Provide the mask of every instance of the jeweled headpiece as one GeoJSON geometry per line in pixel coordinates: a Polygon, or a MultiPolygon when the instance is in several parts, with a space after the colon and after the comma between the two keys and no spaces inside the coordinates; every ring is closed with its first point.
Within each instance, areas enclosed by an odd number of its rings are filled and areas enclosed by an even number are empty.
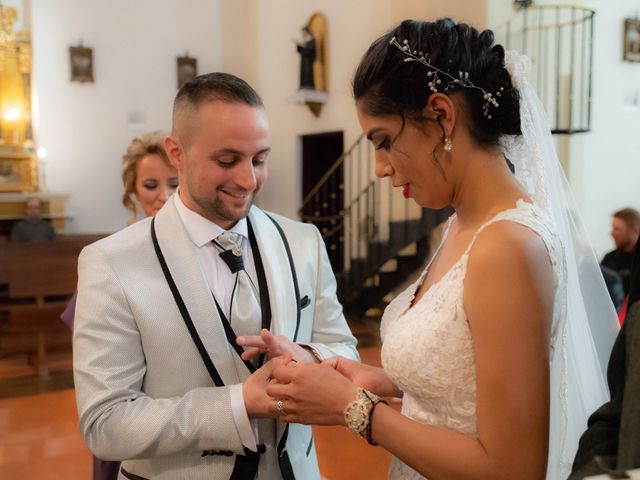
{"type": "Polygon", "coordinates": [[[475,89],[481,92],[485,101],[483,108],[483,115],[489,119],[493,118],[490,112],[491,107],[498,108],[499,104],[496,97],[500,97],[504,87],[502,87],[494,94],[491,93],[480,87],[475,85],[469,78],[469,73],[460,71],[457,78],[449,73],[438,68],[431,63],[429,58],[425,56],[423,52],[411,49],[407,40],[404,40],[402,45],[397,41],[396,37],[392,37],[389,44],[394,46],[406,55],[405,62],[417,61],[424,65],[427,69],[427,76],[431,80],[426,84],[432,92],[437,93],[441,87],[445,92],[457,86],[471,89],[475,89]]]}

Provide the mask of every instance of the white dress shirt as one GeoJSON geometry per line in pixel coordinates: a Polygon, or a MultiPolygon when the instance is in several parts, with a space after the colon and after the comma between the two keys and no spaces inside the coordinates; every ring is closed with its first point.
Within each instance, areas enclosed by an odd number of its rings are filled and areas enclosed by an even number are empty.
{"type": "MultiPolygon", "coordinates": [[[[200,264],[205,273],[209,288],[225,314],[229,318],[232,294],[236,276],[219,256],[219,250],[211,242],[226,230],[186,207],[182,201],[178,191],[173,195],[176,208],[189,237],[194,244],[200,264]]],[[[231,403],[234,420],[243,445],[253,451],[257,451],[256,433],[257,423],[249,420],[243,397],[242,383],[230,386],[231,403]]],[[[229,231],[242,235],[242,255],[245,269],[254,285],[258,285],[256,270],[251,247],[248,237],[247,219],[243,218],[239,221],[229,231]]],[[[260,333],[256,330],[255,335],[260,333]]]]}

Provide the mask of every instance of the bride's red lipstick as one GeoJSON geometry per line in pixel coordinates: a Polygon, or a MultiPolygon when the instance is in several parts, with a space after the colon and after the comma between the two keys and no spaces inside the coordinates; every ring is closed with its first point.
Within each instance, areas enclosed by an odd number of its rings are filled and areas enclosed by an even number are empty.
{"type": "Polygon", "coordinates": [[[406,184],[403,189],[403,195],[405,198],[409,198],[410,194],[410,184],[406,184]]]}

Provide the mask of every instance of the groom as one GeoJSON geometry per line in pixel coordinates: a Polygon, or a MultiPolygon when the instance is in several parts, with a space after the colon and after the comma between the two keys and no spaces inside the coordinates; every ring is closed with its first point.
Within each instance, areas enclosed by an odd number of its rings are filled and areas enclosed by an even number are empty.
{"type": "Polygon", "coordinates": [[[267,176],[267,159],[270,149],[267,118],[259,95],[241,79],[224,73],[212,73],[195,78],[180,89],[174,102],[172,135],[165,142],[166,151],[179,173],[180,188],[157,214],[86,248],[79,258],[79,285],[74,334],[74,373],[81,430],[90,449],[100,458],[123,461],[119,479],[320,479],[311,430],[309,426],[277,422],[275,402],[265,395],[272,363],[261,366],[263,358],[246,361],[235,334],[256,335],[264,328],[271,331],[281,346],[299,362],[313,362],[335,354],[357,359],[354,341],[335,295],[335,281],[322,239],[315,227],[265,212],[251,204],[267,176]],[[237,243],[231,247],[222,241],[230,237],[237,243]],[[253,310],[245,308],[252,302],[258,302],[253,310]]]}

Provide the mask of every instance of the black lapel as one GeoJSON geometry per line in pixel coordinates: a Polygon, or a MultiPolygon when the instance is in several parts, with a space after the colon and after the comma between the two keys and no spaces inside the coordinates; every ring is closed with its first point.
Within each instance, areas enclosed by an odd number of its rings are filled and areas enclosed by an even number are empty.
{"type": "MultiPolygon", "coordinates": [[[[280,225],[276,222],[274,218],[267,214],[267,216],[275,226],[283,242],[287,254],[294,288],[297,311],[296,326],[293,342],[297,340],[301,317],[300,293],[295,266],[289,244],[285,234],[280,225]]],[[[286,444],[288,437],[289,424],[287,424],[283,433],[277,446],[278,460],[282,476],[284,480],[295,480],[295,477],[289,456],[286,450],[286,444]]]]}
{"type": "Polygon", "coordinates": [[[201,340],[193,323],[189,313],[170,272],[163,255],[158,242],[155,230],[155,216],[151,222],[151,235],[154,248],[166,280],[169,286],[175,301],[191,336],[215,385],[218,386],[224,386],[224,383],[207,352],[201,340]]]}
{"type": "Polygon", "coordinates": [[[214,295],[214,301],[218,311],[225,333],[228,342],[233,349],[241,359],[246,367],[250,372],[250,373],[254,373],[256,369],[249,361],[242,360],[241,356],[244,351],[242,347],[237,344],[237,336],[231,325],[219,304],[214,295]]]}
{"type": "MultiPolygon", "coordinates": [[[[212,379],[215,385],[219,387],[224,386],[224,382],[218,373],[201,340],[194,326],[189,313],[170,272],[163,255],[158,242],[155,230],[155,216],[151,223],[151,236],[155,251],[167,282],[185,323],[212,379]]],[[[260,456],[263,451],[253,452],[245,448],[245,455],[236,455],[233,470],[229,480],[237,480],[254,478],[258,471],[260,456]]],[[[235,341],[236,336],[219,306],[216,300],[216,305],[218,309],[228,341],[237,353],[241,356],[242,350],[235,341]]],[[[248,362],[243,361],[249,370],[253,373],[254,369],[252,365],[248,362]]]]}
{"type": "MultiPolygon", "coordinates": [[[[247,217],[248,234],[257,275],[258,280],[262,321],[261,325],[263,329],[271,330],[271,309],[269,296],[268,285],[260,251],[257,242],[251,223],[247,217]]],[[[264,362],[265,354],[259,356],[258,365],[258,369],[264,362]]]]}
{"type": "Polygon", "coordinates": [[[276,222],[274,218],[265,213],[268,218],[269,218],[276,228],[281,238],[287,254],[294,288],[297,314],[295,332],[292,341],[296,343],[297,339],[301,317],[301,304],[300,293],[295,266],[289,244],[285,234],[280,225],[276,222]]]}

